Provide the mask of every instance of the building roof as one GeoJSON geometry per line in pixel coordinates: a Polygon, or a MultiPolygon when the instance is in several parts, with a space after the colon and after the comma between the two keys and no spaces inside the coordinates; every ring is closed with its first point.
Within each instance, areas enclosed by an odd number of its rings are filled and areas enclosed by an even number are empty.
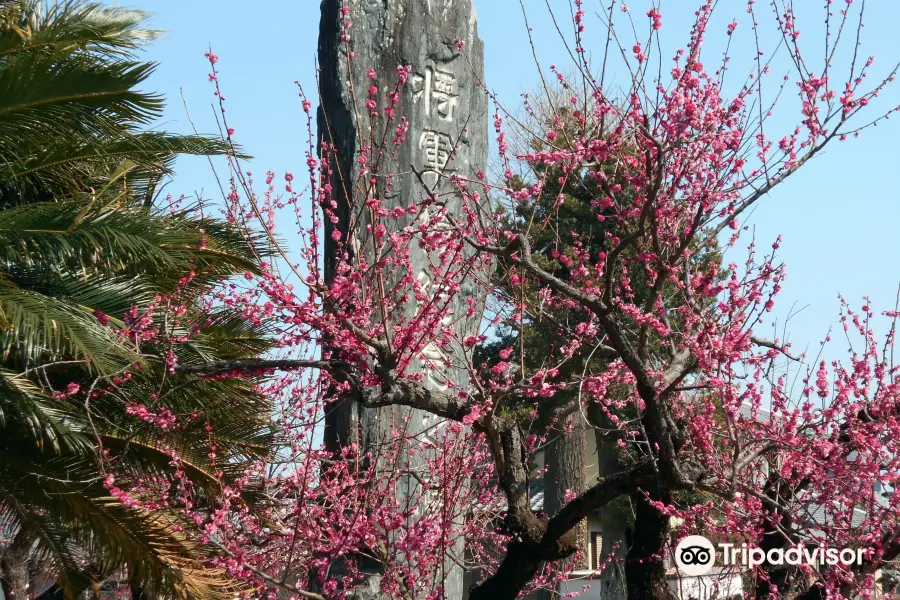
{"type": "MultiPolygon", "coordinates": [[[[754,420],[754,409],[750,404],[746,403],[741,405],[738,415],[748,420],[754,420]]],[[[760,407],[757,411],[756,420],[762,422],[768,422],[772,419],[771,411],[760,407]]]]}

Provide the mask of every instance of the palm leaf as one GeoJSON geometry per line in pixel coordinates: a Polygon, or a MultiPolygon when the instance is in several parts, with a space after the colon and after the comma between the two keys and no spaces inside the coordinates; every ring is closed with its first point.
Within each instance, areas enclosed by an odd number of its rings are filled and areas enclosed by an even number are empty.
{"type": "MultiPolygon", "coordinates": [[[[207,380],[191,374],[169,373],[163,358],[172,348],[182,364],[256,356],[270,348],[270,331],[219,307],[210,312],[203,297],[237,273],[261,271],[260,260],[272,252],[262,233],[246,232],[189,207],[176,213],[148,202],[179,154],[210,155],[236,151],[228,142],[145,130],[162,109],[162,97],[138,90],[155,66],[135,59],[134,50],[157,34],[140,28],[144,14],[77,0],[55,3],[27,0],[0,3],[0,236],[5,241],[0,247],[0,523],[34,539],[35,560],[53,563],[61,586],[70,596],[85,584],[84,560],[106,573],[128,566],[129,576],[159,597],[233,597],[237,589],[227,576],[203,563],[212,550],[180,535],[178,514],[149,514],[112,499],[101,481],[101,446],[115,462],[120,485],[126,489],[145,476],[168,478],[172,457],[178,454],[186,471],[205,491],[198,501],[213,501],[221,478],[230,482],[271,451],[275,434],[269,418],[272,403],[247,379],[207,380]],[[144,341],[138,353],[132,340],[117,334],[126,312],[136,306],[142,309],[161,296],[175,298],[189,309],[174,322],[156,314],[154,325],[188,342],[144,341]],[[133,403],[181,415],[183,425],[165,432],[127,412],[133,403]],[[71,397],[52,394],[75,382],[83,390],[71,397]],[[207,457],[210,442],[218,447],[215,468],[207,457]],[[121,384],[112,375],[128,370],[130,381],[121,384]],[[110,327],[99,323],[96,310],[110,316],[110,327]],[[202,417],[185,422],[185,414],[202,417]]],[[[244,497],[250,503],[260,487],[246,486],[244,497]]]]}
{"type": "Polygon", "coordinates": [[[26,366],[33,366],[45,360],[53,361],[63,358],[88,360],[91,371],[108,375],[140,360],[140,357],[122,345],[112,330],[99,324],[94,316],[67,303],[16,286],[0,278],[0,317],[3,329],[0,333],[0,357],[6,362],[13,359],[26,366]]]}
{"type": "Polygon", "coordinates": [[[59,582],[65,590],[81,573],[77,554],[89,555],[101,572],[111,573],[128,563],[130,576],[149,591],[165,597],[186,598],[223,598],[238,591],[238,586],[224,572],[210,569],[205,564],[211,550],[178,534],[173,526],[183,524],[176,514],[160,512],[151,514],[137,508],[130,508],[109,494],[97,473],[94,461],[75,458],[45,460],[13,451],[0,445],[0,458],[8,476],[0,479],[0,512],[5,519],[26,529],[37,542],[37,555],[47,555],[60,567],[59,582]],[[10,486],[10,481],[18,481],[18,485],[10,486]]]}
{"type": "Polygon", "coordinates": [[[82,413],[67,403],[52,400],[38,387],[22,374],[0,369],[0,429],[7,440],[17,439],[20,443],[39,448],[45,448],[55,453],[66,451],[83,451],[92,447],[86,436],[87,430],[82,413]]]}
{"type": "Polygon", "coordinates": [[[5,60],[9,56],[28,51],[55,52],[70,52],[76,50],[98,56],[109,56],[126,55],[145,43],[158,37],[162,32],[140,27],[149,14],[137,10],[104,6],[98,3],[66,1],[52,4],[42,9],[35,3],[10,2],[0,6],[0,30],[11,33],[0,37],[0,60],[5,60]]]}

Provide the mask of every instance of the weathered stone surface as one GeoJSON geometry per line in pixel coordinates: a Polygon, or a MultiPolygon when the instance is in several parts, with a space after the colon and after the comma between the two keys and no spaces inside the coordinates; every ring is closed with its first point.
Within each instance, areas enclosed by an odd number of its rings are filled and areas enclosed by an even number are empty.
{"type": "MultiPolygon", "coordinates": [[[[360,148],[370,135],[370,122],[365,105],[370,84],[379,87],[379,109],[387,103],[386,92],[396,88],[398,64],[413,66],[408,83],[402,90],[396,115],[409,121],[407,141],[398,149],[396,158],[384,156],[378,170],[393,176],[379,181],[379,194],[389,205],[406,207],[418,203],[428,195],[409,165],[422,172],[426,184],[447,203],[448,214],[458,213],[460,200],[452,183],[437,173],[455,173],[471,178],[486,169],[488,148],[488,99],[482,87],[484,46],[477,34],[477,20],[471,0],[356,0],[348,4],[353,27],[343,30],[340,0],[322,0],[319,47],[321,105],[318,114],[319,139],[335,146],[337,157],[328,156],[336,171],[332,181],[341,219],[337,226],[346,239],[351,207],[360,203],[349,183],[358,181],[360,148]],[[374,82],[366,75],[369,68],[376,69],[374,82]],[[464,54],[458,47],[457,40],[464,42],[464,54]],[[341,39],[346,32],[350,41],[341,39]]],[[[409,414],[409,409],[393,407],[367,412],[348,403],[332,410],[326,425],[326,443],[337,446],[362,433],[363,443],[376,444],[382,430],[409,414]]],[[[410,250],[413,269],[426,294],[433,295],[429,256],[417,246],[410,250]]],[[[450,559],[446,560],[445,598],[462,599],[462,570],[450,559]]],[[[429,431],[431,436],[440,436],[441,424],[425,412],[411,411],[409,433],[429,431]]],[[[438,375],[426,370],[426,384],[433,389],[447,390],[446,378],[465,384],[462,368],[438,375]]],[[[447,317],[464,312],[466,296],[480,296],[474,280],[468,280],[449,308],[447,317]]],[[[325,277],[333,277],[336,262],[331,226],[326,223],[325,277]]],[[[461,339],[477,330],[481,315],[468,320],[459,318],[454,326],[461,339]]],[[[422,353],[434,363],[448,358],[454,362],[453,350],[429,347],[422,353]]],[[[366,249],[365,221],[353,230],[349,246],[366,249]]],[[[416,483],[411,478],[397,494],[413,494],[416,483]]],[[[416,217],[408,215],[392,225],[399,228],[410,224],[416,217]]],[[[464,550],[458,546],[449,550],[461,559],[464,550]]],[[[418,307],[411,302],[405,311],[413,316],[418,307]]]]}
{"type": "MultiPolygon", "coordinates": [[[[369,122],[365,107],[368,87],[374,83],[380,89],[380,104],[384,105],[386,92],[396,87],[398,65],[413,65],[413,73],[401,96],[397,113],[409,121],[409,141],[400,147],[396,162],[385,157],[380,173],[403,171],[385,185],[384,194],[401,206],[407,206],[425,195],[408,166],[472,175],[486,168],[488,147],[487,120],[487,97],[479,83],[483,77],[483,43],[477,35],[477,23],[472,0],[356,0],[349,4],[352,23],[349,42],[342,41],[341,0],[322,0],[319,46],[321,104],[318,115],[319,138],[333,143],[338,150],[340,175],[335,178],[337,199],[346,203],[344,182],[356,181],[359,134],[368,138],[369,122]],[[452,161],[446,162],[449,151],[459,141],[452,161]],[[377,72],[373,83],[366,74],[371,67],[377,72]],[[457,39],[465,42],[465,56],[457,47],[457,39]],[[348,50],[355,55],[351,62],[348,58],[348,50]]],[[[325,264],[333,267],[333,257],[328,257],[325,264]]],[[[440,191],[446,191],[450,184],[444,183],[440,191]]]]}

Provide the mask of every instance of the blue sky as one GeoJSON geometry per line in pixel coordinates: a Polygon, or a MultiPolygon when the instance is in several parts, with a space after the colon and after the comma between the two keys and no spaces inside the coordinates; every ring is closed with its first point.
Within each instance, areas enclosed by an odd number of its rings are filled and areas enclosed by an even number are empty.
{"type": "MultiPolygon", "coordinates": [[[[773,317],[783,323],[790,309],[806,307],[789,322],[790,337],[798,351],[808,347],[814,356],[827,329],[837,323],[839,292],[856,305],[866,293],[879,311],[892,309],[900,282],[900,161],[896,142],[900,132],[900,116],[864,133],[859,139],[835,144],[765,199],[749,220],[761,246],[767,247],[779,233],[785,237],[779,254],[788,267],[788,277],[773,317]]],[[[237,140],[255,157],[251,164],[260,181],[264,170],[304,172],[307,143],[306,125],[294,81],[299,81],[311,96],[315,91],[314,67],[319,11],[318,0],[215,1],[207,0],[121,0],[116,4],[152,11],[151,26],[166,30],[166,36],[147,49],[146,57],[161,64],[148,86],[167,95],[168,105],[162,128],[184,132],[191,131],[181,99],[181,90],[201,132],[214,132],[212,85],[207,82],[208,66],[203,55],[209,45],[220,58],[220,77],[237,140]]],[[[520,93],[534,89],[538,80],[518,0],[476,0],[480,34],[486,45],[486,81],[508,107],[516,106],[520,93]]],[[[869,0],[862,55],[876,54],[876,74],[900,59],[900,3],[895,0],[869,0]]],[[[564,68],[570,61],[548,14],[544,0],[524,0],[538,53],[544,68],[553,63],[564,68]]],[[[662,45],[665,58],[685,42],[696,0],[669,0],[662,2],[662,45]]],[[[215,198],[216,185],[206,160],[183,159],[169,191],[191,195],[204,190],[206,197],[215,198]]],[[[821,51],[822,1],[803,0],[799,16],[802,41],[809,44],[811,58],[821,51]]],[[[713,58],[721,53],[725,25],[735,17],[746,17],[744,0],[719,0],[711,42],[705,47],[713,58]]],[[[586,0],[589,52],[598,53],[606,36],[594,15],[601,2],[586,0]]],[[[754,45],[744,20],[732,40],[732,54],[745,56],[754,45]]],[[[758,2],[761,30],[771,33],[773,21],[766,2],[758,2]]],[[[631,3],[637,25],[645,32],[647,1],[631,3]]],[[[569,13],[568,0],[550,0],[564,27],[569,13]]],[[[900,104],[900,86],[886,91],[883,106],[900,104]]],[[[614,81],[626,81],[623,69],[613,64],[614,81]]],[[[838,343],[826,355],[840,356],[846,344],[838,343]]],[[[736,58],[731,72],[744,74],[743,64],[736,58]]],[[[775,39],[768,34],[762,36],[763,45],[772,48],[775,39]]],[[[775,125],[793,122],[776,118],[775,125]]],[[[624,37],[629,48],[634,38],[624,37]]],[[[791,86],[785,94],[795,95],[791,86]]]]}

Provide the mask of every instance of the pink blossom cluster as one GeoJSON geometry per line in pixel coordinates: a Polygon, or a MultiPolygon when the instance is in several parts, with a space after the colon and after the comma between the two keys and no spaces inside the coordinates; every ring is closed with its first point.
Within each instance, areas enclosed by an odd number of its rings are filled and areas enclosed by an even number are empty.
{"type": "MultiPolygon", "coordinates": [[[[232,154],[222,211],[227,222],[262,238],[268,251],[260,274],[249,272],[199,301],[208,309],[222,304],[272,332],[275,349],[254,366],[228,366],[206,375],[210,381],[246,377],[270,401],[279,436],[278,450],[229,480],[216,442],[203,449],[219,485],[214,502],[203,504],[182,458],[171,463],[176,506],[191,534],[219,548],[215,563],[257,591],[339,599],[367,577],[365,564],[378,564],[380,593],[397,598],[442,598],[449,555],[492,581],[505,577],[504,560],[522,560],[529,575],[509,596],[556,585],[568,575],[556,568],[564,536],[543,547],[543,537],[572,530],[599,495],[569,488],[556,515],[543,515],[526,491],[544,476],[534,455],[555,437],[571,431],[576,419],[602,414],[604,433],[620,451],[631,486],[613,498],[642,499],[668,522],[678,517],[682,531],[702,531],[758,544],[789,527],[794,541],[876,549],[866,568],[805,574],[840,599],[852,583],[860,590],[886,562],[900,557],[898,500],[877,495],[900,480],[900,373],[892,360],[894,329],[881,339],[873,330],[874,310],[842,304],[842,326],[854,344],[846,362],[806,362],[781,340],[765,338],[786,272],[777,255],[780,239],[758,246],[743,220],[753,206],[832,142],[854,134],[894,112],[857,122],[893,77],[868,84],[873,61],[852,61],[847,71],[801,59],[798,23],[791,10],[776,10],[775,25],[793,65],[799,102],[793,111],[771,120],[760,86],[771,78],[763,49],[755,50],[746,83],[733,88],[724,83],[729,58],[703,52],[716,2],[701,1],[685,46],[660,65],[652,52],[663,23],[659,7],[647,11],[643,40],[630,25],[609,38],[633,79],[617,96],[581,50],[588,11],[576,0],[573,18],[578,82],[551,66],[559,95],[527,147],[516,145],[518,123],[493,95],[498,174],[438,173],[444,192],[435,194],[403,159],[412,126],[400,113],[414,67],[376,69],[350,62],[361,76],[358,153],[351,161],[327,142],[316,145],[310,103],[300,90],[307,131],[304,175],[265,173],[263,191],[232,154]],[[526,348],[502,344],[489,359],[482,352],[501,329],[539,321],[555,333],[538,365],[526,364],[526,348]],[[600,243],[574,231],[563,244],[559,218],[569,188],[582,185],[596,191],[587,203],[600,243]],[[421,186],[416,202],[395,206],[398,186],[421,186]],[[269,502],[259,509],[242,500],[242,493],[262,489],[269,502]],[[355,415],[357,427],[335,431],[334,414],[355,415]],[[793,366],[809,371],[799,388],[792,387],[793,366]],[[537,233],[550,231],[558,239],[537,248],[537,233]],[[537,175],[517,184],[515,175],[524,165],[537,175]],[[299,240],[299,248],[285,249],[279,231],[299,240]],[[812,512],[827,517],[808,525],[812,512]],[[475,322],[465,334],[456,324],[475,322]],[[671,491],[690,492],[691,503],[671,491]]],[[[175,293],[129,311],[119,334],[135,343],[172,347],[191,341],[160,326],[160,313],[179,318],[182,293],[199,274],[188,273],[175,293]]],[[[155,404],[126,404],[126,413],[169,433],[184,420],[162,402],[167,379],[155,404]]],[[[154,501],[151,484],[123,492],[107,479],[112,494],[130,506],[154,501]]],[[[670,549],[663,543],[628,563],[630,569],[657,565],[670,549]]],[[[342,6],[343,42],[350,48],[351,5],[342,6]]],[[[217,77],[212,77],[225,130],[232,135],[217,77]]],[[[760,19],[749,2],[747,28],[758,33],[760,19]]],[[[176,374],[180,365],[172,352],[165,355],[167,374],[176,374]]],[[[743,31],[735,20],[721,33],[727,40],[743,31]]],[[[778,574],[761,569],[752,576],[774,582],[778,574]]],[[[830,53],[841,37],[832,31],[826,41],[830,53]]],[[[462,150],[455,143],[448,150],[451,163],[462,150]]],[[[127,373],[113,384],[128,390],[127,373]]]]}

